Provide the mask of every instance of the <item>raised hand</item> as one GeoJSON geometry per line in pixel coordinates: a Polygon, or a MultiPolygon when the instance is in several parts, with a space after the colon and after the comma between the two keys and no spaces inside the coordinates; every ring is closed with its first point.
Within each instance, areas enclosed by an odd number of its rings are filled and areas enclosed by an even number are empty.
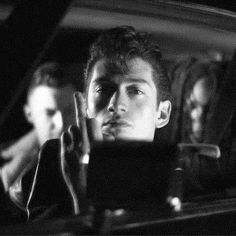
{"type": "Polygon", "coordinates": [[[88,119],[86,116],[86,108],[85,101],[82,94],[79,91],[74,94],[75,103],[76,115],[77,126],[71,126],[68,131],[63,133],[61,137],[61,150],[60,154],[61,166],[63,177],[67,185],[72,197],[73,201],[74,209],[74,213],[77,214],[84,212],[87,208],[86,194],[87,180],[87,167],[91,145],[95,141],[102,141],[102,135],[99,124],[93,119],[88,119]]]}

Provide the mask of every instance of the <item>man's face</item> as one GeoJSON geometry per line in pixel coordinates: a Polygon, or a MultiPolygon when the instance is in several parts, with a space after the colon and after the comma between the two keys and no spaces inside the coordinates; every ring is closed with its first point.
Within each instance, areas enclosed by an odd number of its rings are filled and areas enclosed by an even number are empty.
{"type": "Polygon", "coordinates": [[[158,93],[155,85],[153,81],[152,68],[150,64],[140,58],[135,58],[127,62],[128,69],[125,74],[111,72],[108,63],[105,59],[98,60],[92,69],[91,80],[88,90],[88,114],[90,118],[95,118],[100,123],[104,140],[126,140],[149,141],[153,141],[155,129],[157,126],[157,119],[160,115],[157,102],[158,93]]]}
{"type": "Polygon", "coordinates": [[[25,112],[29,122],[33,125],[37,133],[40,145],[41,145],[47,140],[55,138],[59,138],[62,132],[67,129],[70,124],[75,124],[75,114],[73,96],[75,89],[69,85],[62,88],[53,88],[42,85],[37,87],[33,90],[29,96],[28,103],[25,107],[25,112]]]}

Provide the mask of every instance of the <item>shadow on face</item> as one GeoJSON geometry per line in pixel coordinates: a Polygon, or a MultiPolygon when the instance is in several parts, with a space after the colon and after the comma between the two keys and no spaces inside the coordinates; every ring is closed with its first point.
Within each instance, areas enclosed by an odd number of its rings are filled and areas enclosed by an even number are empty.
{"type": "Polygon", "coordinates": [[[169,120],[171,105],[169,101],[157,103],[158,92],[153,80],[152,66],[146,61],[138,57],[127,61],[127,69],[121,74],[121,70],[113,70],[109,67],[109,63],[106,59],[102,59],[96,62],[92,70],[88,92],[88,116],[91,118],[95,118],[101,125],[103,136],[105,140],[133,140],[152,141],[154,137],[155,128],[160,128],[167,124],[169,120]]]}

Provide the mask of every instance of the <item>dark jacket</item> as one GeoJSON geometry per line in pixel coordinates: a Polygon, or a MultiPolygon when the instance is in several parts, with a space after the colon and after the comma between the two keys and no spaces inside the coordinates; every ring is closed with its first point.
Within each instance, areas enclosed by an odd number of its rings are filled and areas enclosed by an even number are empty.
{"type": "Polygon", "coordinates": [[[41,149],[39,156],[39,161],[37,166],[33,184],[30,196],[27,204],[27,208],[29,215],[29,220],[34,220],[45,219],[53,217],[66,216],[72,214],[72,206],[71,197],[66,185],[63,179],[62,174],[60,170],[59,149],[59,139],[54,139],[45,143],[41,149]]]}
{"type": "Polygon", "coordinates": [[[27,220],[27,215],[26,211],[21,209],[14,204],[11,200],[8,194],[4,190],[4,188],[1,182],[0,183],[0,224],[1,226],[6,225],[10,225],[14,224],[25,223],[27,220]]]}
{"type": "Polygon", "coordinates": [[[26,222],[27,218],[26,205],[31,189],[32,185],[38,158],[39,146],[36,134],[35,135],[34,129],[26,134],[16,141],[9,144],[2,144],[0,149],[1,153],[1,176],[0,201],[1,207],[0,216],[1,218],[0,225],[13,224],[26,222]]]}
{"type": "MultiPolygon", "coordinates": [[[[154,198],[157,204],[164,204],[169,192],[170,182],[172,171],[176,166],[176,145],[163,145],[159,143],[158,145],[149,145],[139,148],[135,151],[128,144],[124,152],[122,148],[105,152],[101,149],[94,149],[90,156],[90,161],[88,171],[88,196],[93,205],[107,207],[138,207],[137,203],[144,200],[153,201],[154,198]]],[[[72,200],[71,196],[63,179],[60,166],[59,151],[60,145],[59,140],[50,140],[44,146],[41,151],[31,194],[27,207],[29,212],[30,220],[48,219],[50,218],[68,216],[73,214],[72,200]]],[[[231,156],[233,160],[229,159],[229,162],[224,163],[226,159],[222,159],[223,163],[194,153],[188,155],[184,155],[183,162],[184,173],[183,184],[184,201],[189,201],[193,197],[200,195],[220,192],[224,192],[226,188],[235,186],[235,182],[229,183],[227,178],[233,174],[236,166],[229,166],[230,162],[234,162],[236,156],[231,156]],[[228,166],[230,172],[222,172],[222,165],[228,166]]],[[[234,174],[231,179],[236,179],[234,174]]]]}
{"type": "MultiPolygon", "coordinates": [[[[90,160],[88,172],[88,179],[87,196],[92,205],[109,206],[108,207],[133,205],[135,201],[140,201],[148,198],[153,201],[154,197],[157,202],[164,202],[167,193],[170,165],[170,159],[173,158],[174,148],[166,148],[167,152],[156,148],[151,144],[144,145],[133,149],[126,145],[125,149],[120,148],[105,150],[102,148],[93,149],[90,155],[90,160]]],[[[47,218],[68,216],[73,214],[72,201],[71,196],[63,179],[60,166],[59,151],[60,145],[59,140],[50,140],[44,145],[40,154],[39,164],[37,168],[32,191],[27,207],[30,214],[30,220],[47,219],[47,218]]]]}

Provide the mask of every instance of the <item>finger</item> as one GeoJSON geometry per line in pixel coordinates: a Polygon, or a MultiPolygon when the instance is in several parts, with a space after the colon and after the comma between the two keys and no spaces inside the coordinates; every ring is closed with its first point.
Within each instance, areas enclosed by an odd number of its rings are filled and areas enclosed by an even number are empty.
{"type": "Polygon", "coordinates": [[[71,146],[72,142],[71,137],[68,132],[63,132],[63,135],[62,133],[60,141],[61,143],[61,153],[62,155],[60,156],[64,157],[64,155],[72,150],[71,148],[72,144],[71,146]]]}
{"type": "Polygon", "coordinates": [[[83,94],[80,92],[75,92],[74,95],[75,108],[76,114],[76,123],[79,128],[82,128],[84,121],[85,123],[86,113],[86,106],[85,101],[83,97],[83,94]]]}
{"type": "Polygon", "coordinates": [[[82,94],[83,93],[77,92],[75,93],[74,94],[75,103],[76,117],[76,121],[79,128],[80,128],[82,145],[82,153],[87,154],[85,153],[89,153],[90,148],[88,136],[86,122],[86,108],[85,101],[82,94]]]}
{"type": "Polygon", "coordinates": [[[100,142],[103,140],[102,130],[101,129],[101,125],[96,119],[92,118],[93,119],[87,119],[87,130],[89,138],[89,139],[92,144],[100,142]]]}
{"type": "Polygon", "coordinates": [[[72,149],[76,149],[77,150],[79,146],[81,141],[81,137],[80,132],[78,127],[73,125],[74,126],[70,126],[68,130],[71,136],[72,140],[72,149]]]}

